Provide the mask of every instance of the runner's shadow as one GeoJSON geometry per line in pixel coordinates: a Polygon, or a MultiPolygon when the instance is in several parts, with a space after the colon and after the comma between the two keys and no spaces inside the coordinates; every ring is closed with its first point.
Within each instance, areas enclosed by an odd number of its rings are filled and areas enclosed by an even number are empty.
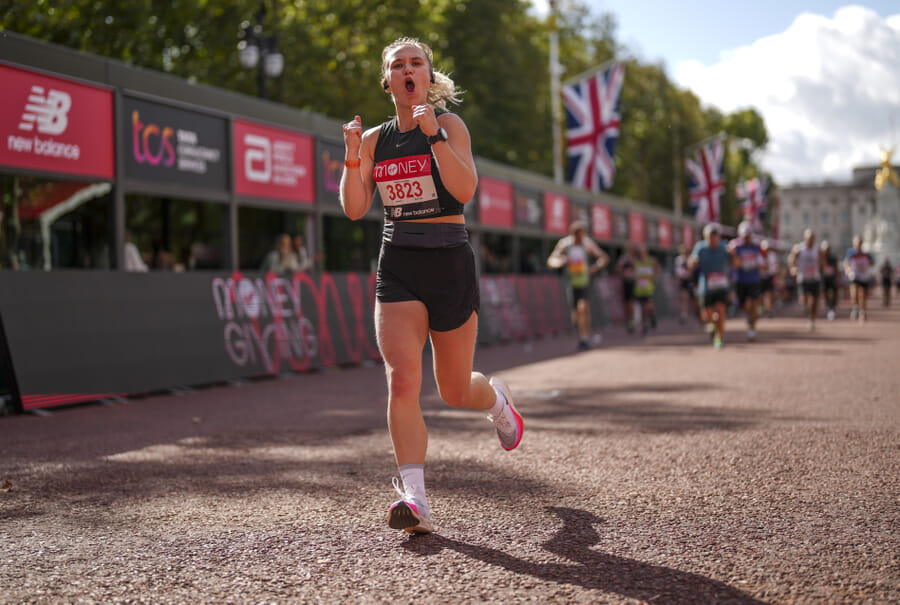
{"type": "Polygon", "coordinates": [[[600,552],[592,548],[602,540],[593,526],[604,522],[588,511],[558,507],[547,507],[548,511],[563,520],[563,525],[551,539],[543,545],[545,550],[574,563],[538,563],[526,560],[496,549],[462,542],[436,534],[412,538],[403,544],[403,548],[421,556],[435,555],[444,549],[450,549],[484,563],[498,566],[519,574],[526,574],[545,581],[573,585],[642,601],[652,601],[678,604],[719,603],[759,604],[764,603],[731,586],[699,575],[600,552]]]}

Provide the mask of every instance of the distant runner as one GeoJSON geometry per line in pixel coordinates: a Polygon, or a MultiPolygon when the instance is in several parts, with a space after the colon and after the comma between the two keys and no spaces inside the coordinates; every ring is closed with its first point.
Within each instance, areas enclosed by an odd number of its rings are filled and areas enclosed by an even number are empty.
{"type": "Polygon", "coordinates": [[[788,263],[792,274],[796,276],[799,285],[802,301],[808,316],[808,329],[811,333],[815,328],[815,323],[821,286],[822,253],[819,247],[815,245],[815,233],[810,229],[805,229],[804,234],[804,241],[795,245],[790,254],[788,263]]]}
{"type": "Polygon", "coordinates": [[[590,348],[590,339],[591,323],[588,290],[590,276],[605,267],[609,261],[608,255],[585,234],[586,226],[580,221],[574,221],[570,227],[570,235],[559,240],[547,261],[548,267],[555,269],[567,267],[573,309],[572,318],[578,334],[578,350],[586,350],[590,348]],[[588,264],[589,255],[596,259],[592,265],[588,264]]]}
{"type": "Polygon", "coordinates": [[[823,293],[827,311],[827,319],[832,322],[835,319],[838,300],[839,276],[839,265],[838,260],[827,241],[823,241],[820,245],[822,252],[822,273],[823,293]]]}
{"type": "Polygon", "coordinates": [[[724,346],[724,329],[729,293],[729,253],[725,244],[720,237],[720,227],[714,223],[709,223],[703,230],[704,239],[695,245],[690,258],[690,267],[699,267],[699,291],[704,314],[704,319],[712,324],[713,346],[718,350],[724,346]]]}
{"type": "Polygon", "coordinates": [[[756,337],[756,326],[759,309],[760,283],[760,268],[765,261],[759,245],[754,242],[750,222],[744,221],[739,224],[738,233],[738,238],[729,243],[729,247],[736,270],[735,290],[739,306],[745,313],[748,325],[747,339],[753,341],[756,337]]]}
{"type": "Polygon", "coordinates": [[[862,322],[867,322],[867,302],[870,279],[869,273],[874,262],[871,255],[863,250],[863,242],[862,237],[856,235],[853,239],[853,245],[847,252],[844,262],[845,271],[850,283],[850,293],[853,306],[851,310],[850,318],[862,322]]]}

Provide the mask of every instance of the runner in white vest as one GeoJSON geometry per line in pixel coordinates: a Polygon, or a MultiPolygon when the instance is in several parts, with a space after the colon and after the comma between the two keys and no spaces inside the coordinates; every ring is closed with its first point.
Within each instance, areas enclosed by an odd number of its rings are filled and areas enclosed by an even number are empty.
{"type": "Polygon", "coordinates": [[[810,229],[805,229],[804,234],[804,241],[795,245],[790,254],[788,263],[792,274],[796,276],[799,286],[801,298],[809,317],[808,330],[813,331],[815,327],[819,295],[821,287],[821,268],[823,264],[822,251],[815,243],[815,233],[810,229]]]}

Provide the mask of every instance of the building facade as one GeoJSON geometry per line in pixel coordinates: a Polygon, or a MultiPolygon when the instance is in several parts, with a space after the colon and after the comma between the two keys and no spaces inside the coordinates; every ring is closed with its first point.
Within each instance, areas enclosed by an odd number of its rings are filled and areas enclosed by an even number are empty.
{"type": "Polygon", "coordinates": [[[779,239],[788,243],[802,241],[804,229],[810,228],[815,232],[817,241],[828,241],[834,251],[841,252],[850,248],[854,235],[862,235],[865,227],[874,217],[876,212],[876,193],[874,182],[877,166],[854,168],[851,181],[843,183],[826,182],[817,184],[801,184],[780,188],[779,194],[780,202],[778,211],[779,239]]]}

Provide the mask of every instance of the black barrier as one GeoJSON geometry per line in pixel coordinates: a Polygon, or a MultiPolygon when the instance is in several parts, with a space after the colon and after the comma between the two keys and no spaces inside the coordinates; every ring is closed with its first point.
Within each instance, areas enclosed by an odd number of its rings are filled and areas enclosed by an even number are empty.
{"type": "MultiPolygon", "coordinates": [[[[293,274],[293,275],[193,272],[189,273],[57,272],[0,272],[0,371],[17,411],[267,375],[380,360],[374,333],[374,273],[293,274]]],[[[561,334],[571,329],[570,306],[566,298],[565,281],[554,275],[493,275],[481,277],[481,306],[478,342],[484,344],[536,338],[561,334]]],[[[623,320],[620,279],[603,276],[593,281],[591,300],[595,327],[623,320]]],[[[664,276],[658,289],[660,315],[665,315],[677,295],[676,284],[664,276]]]]}
{"type": "MultiPolygon", "coordinates": [[[[270,275],[234,273],[133,273],[60,271],[56,272],[0,272],[0,316],[5,321],[9,366],[18,388],[13,397],[18,411],[294,371],[380,360],[374,336],[374,275],[357,273],[270,275]]],[[[483,276],[479,340],[482,344],[552,335],[568,329],[570,320],[562,283],[556,275],[530,276],[483,276]]]]}
{"type": "Polygon", "coordinates": [[[180,386],[209,384],[240,378],[378,359],[372,314],[374,278],[368,274],[324,274],[315,279],[305,273],[291,276],[200,273],[164,273],[68,272],[0,272],[0,315],[5,320],[7,342],[18,384],[21,410],[173,388],[180,386]]]}

